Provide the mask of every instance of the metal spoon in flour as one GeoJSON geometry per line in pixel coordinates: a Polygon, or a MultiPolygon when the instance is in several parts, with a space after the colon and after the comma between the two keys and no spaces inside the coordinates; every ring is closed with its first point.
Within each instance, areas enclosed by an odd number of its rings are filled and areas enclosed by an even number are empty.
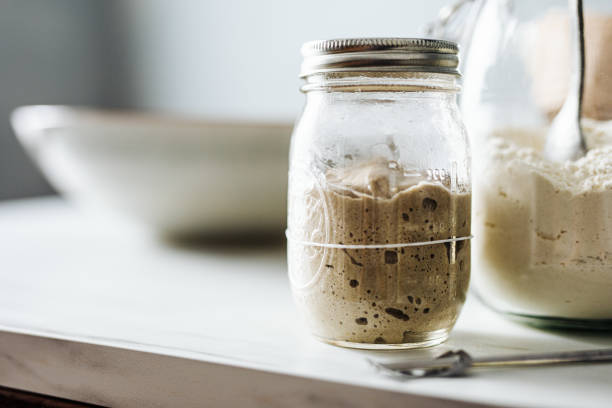
{"type": "Polygon", "coordinates": [[[561,109],[554,119],[547,134],[543,155],[549,160],[560,162],[568,160],[575,160],[583,156],[586,152],[586,146],[580,123],[584,82],[585,49],[584,42],[584,25],[582,0],[568,0],[569,12],[569,19],[572,49],[572,59],[573,63],[568,92],[564,103],[561,109]]]}

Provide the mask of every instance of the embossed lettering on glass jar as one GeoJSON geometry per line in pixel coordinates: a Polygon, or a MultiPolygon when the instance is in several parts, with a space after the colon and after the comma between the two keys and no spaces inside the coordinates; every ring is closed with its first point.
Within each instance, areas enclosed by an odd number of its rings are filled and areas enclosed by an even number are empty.
{"type": "Polygon", "coordinates": [[[438,344],[446,339],[465,300],[470,274],[470,226],[471,194],[469,146],[457,106],[457,46],[451,42],[434,40],[390,38],[366,38],[309,42],[303,46],[302,76],[305,80],[306,105],[294,131],[290,153],[288,237],[288,265],[292,290],[297,306],[315,337],[328,343],[359,348],[411,348],[438,344]]]}

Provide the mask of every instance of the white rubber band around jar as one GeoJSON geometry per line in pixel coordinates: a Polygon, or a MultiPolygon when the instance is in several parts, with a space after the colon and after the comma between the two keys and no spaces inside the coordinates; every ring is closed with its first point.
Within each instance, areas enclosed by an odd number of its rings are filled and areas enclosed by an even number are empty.
{"type": "Polygon", "coordinates": [[[314,246],[338,249],[378,249],[393,248],[412,247],[419,246],[440,244],[461,241],[473,239],[473,235],[460,237],[456,237],[440,240],[406,243],[382,244],[344,244],[322,243],[298,240],[291,237],[288,230],[285,231],[287,240],[289,241],[307,246],[314,246]]]}

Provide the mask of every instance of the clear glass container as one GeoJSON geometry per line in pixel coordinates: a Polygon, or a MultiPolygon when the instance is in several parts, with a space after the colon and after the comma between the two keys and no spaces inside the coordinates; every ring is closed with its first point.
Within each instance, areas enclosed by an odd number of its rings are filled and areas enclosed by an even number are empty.
{"type": "Polygon", "coordinates": [[[584,0],[585,53],[585,86],[583,95],[582,128],[586,138],[588,154],[578,160],[559,163],[546,160],[542,154],[548,127],[563,103],[568,89],[572,60],[567,1],[479,0],[467,2],[473,10],[466,13],[455,7],[456,16],[463,15],[463,28],[445,14],[445,24],[462,38],[464,80],[461,107],[474,150],[474,286],[480,298],[491,307],[512,317],[542,326],[612,329],[612,46],[612,1],[584,0]]]}
{"type": "MultiPolygon", "coordinates": [[[[305,74],[306,105],[292,136],[289,179],[288,262],[291,286],[296,304],[315,337],[331,344],[362,348],[411,348],[438,344],[446,339],[458,316],[465,299],[470,275],[470,228],[471,194],[469,146],[456,101],[458,91],[456,65],[450,69],[415,65],[414,57],[423,50],[411,51],[404,41],[412,44],[418,40],[398,39],[404,50],[392,51],[410,67],[398,62],[393,71],[376,65],[380,47],[373,50],[360,67],[350,58],[344,62],[351,67],[343,70],[337,65],[305,74]]],[[[433,55],[440,48],[440,42],[423,43],[433,55]]],[[[456,52],[455,45],[446,44],[445,55],[456,52]]],[[[361,46],[370,44],[366,38],[361,46]]],[[[335,59],[340,51],[334,50],[335,59]]]]}

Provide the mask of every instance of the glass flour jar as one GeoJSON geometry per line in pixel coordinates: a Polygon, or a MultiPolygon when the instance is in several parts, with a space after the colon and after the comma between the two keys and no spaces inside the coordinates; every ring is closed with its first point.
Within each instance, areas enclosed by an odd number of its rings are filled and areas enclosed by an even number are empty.
{"type": "Polygon", "coordinates": [[[461,109],[474,149],[473,216],[473,286],[479,298],[492,308],[514,319],[543,327],[612,330],[612,46],[612,2],[605,0],[584,0],[584,25],[585,65],[582,107],[582,131],[586,139],[587,154],[579,159],[562,162],[551,161],[542,154],[549,126],[565,100],[573,63],[567,0],[532,1],[522,0],[459,0],[432,26],[434,35],[462,39],[464,76],[461,109]]]}
{"type": "Polygon", "coordinates": [[[304,58],[301,75],[307,81],[302,90],[306,95],[306,106],[293,132],[290,156],[288,231],[288,265],[292,290],[297,306],[315,337],[331,344],[362,348],[410,348],[434,345],[444,341],[455,322],[465,300],[470,274],[470,222],[471,202],[470,153],[466,135],[457,107],[457,45],[447,41],[401,38],[365,38],[309,42],[302,47],[304,58]]]}

